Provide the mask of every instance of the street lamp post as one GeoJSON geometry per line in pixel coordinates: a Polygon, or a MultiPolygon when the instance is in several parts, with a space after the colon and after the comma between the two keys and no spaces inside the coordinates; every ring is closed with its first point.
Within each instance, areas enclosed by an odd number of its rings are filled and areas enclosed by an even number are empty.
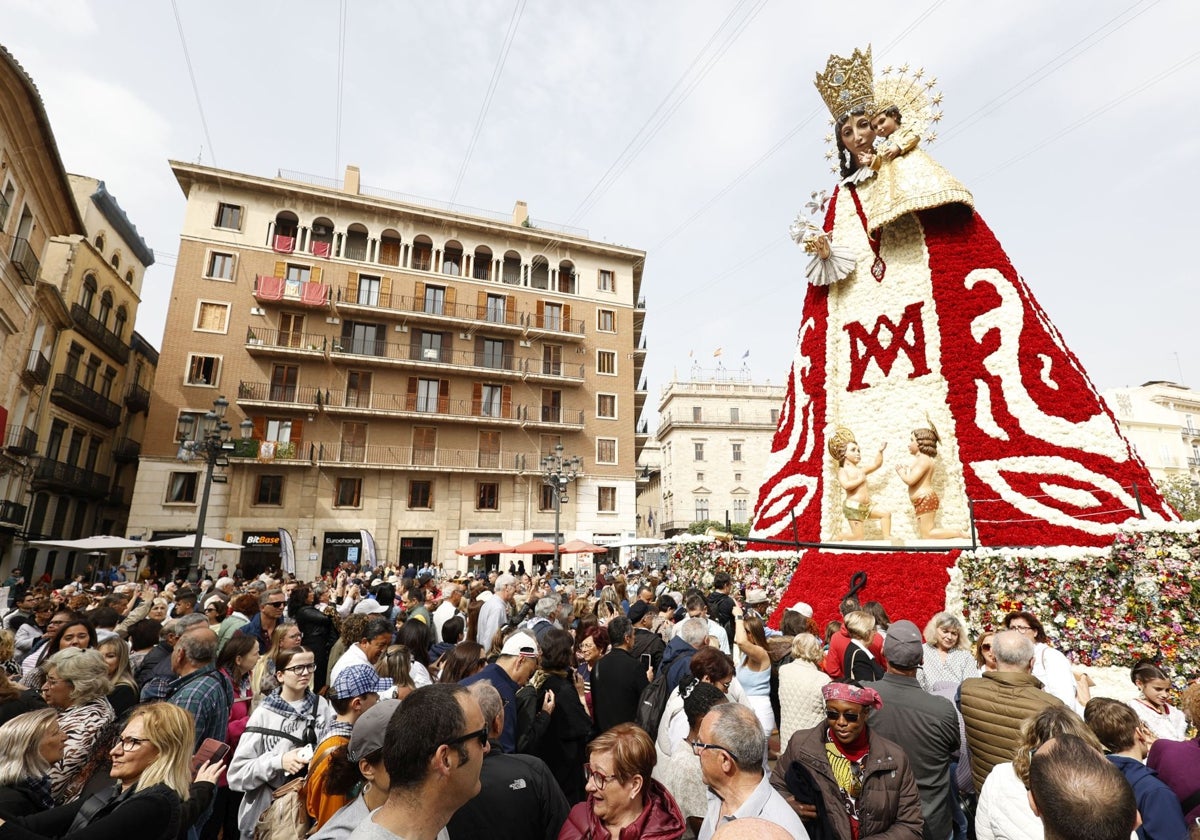
{"type": "MultiPolygon", "coordinates": [[[[201,417],[198,429],[193,414],[181,414],[177,422],[176,439],[180,446],[177,456],[178,461],[189,462],[201,457],[206,465],[205,476],[197,522],[193,554],[193,560],[199,567],[206,517],[215,466],[229,466],[228,453],[235,448],[231,435],[232,426],[224,420],[229,404],[223,395],[213,402],[213,408],[201,417]]],[[[253,431],[253,423],[247,418],[239,426],[242,439],[249,439],[253,431]]]]}
{"type": "Polygon", "coordinates": [[[555,514],[555,537],[553,561],[553,575],[558,578],[560,571],[560,520],[562,503],[568,500],[565,494],[567,485],[576,479],[578,472],[582,466],[582,460],[577,456],[563,457],[564,447],[557,443],[553,453],[542,457],[543,484],[552,488],[555,514]]]}

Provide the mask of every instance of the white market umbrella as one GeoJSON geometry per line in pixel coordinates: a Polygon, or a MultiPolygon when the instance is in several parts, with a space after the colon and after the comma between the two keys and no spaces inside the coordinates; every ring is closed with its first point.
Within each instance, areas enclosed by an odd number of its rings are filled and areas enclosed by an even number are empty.
{"type": "Polygon", "coordinates": [[[76,540],[36,541],[30,543],[33,547],[41,548],[58,549],[88,552],[135,549],[144,547],[147,543],[114,536],[99,535],[76,540]]]}
{"type": "MultiPolygon", "coordinates": [[[[196,538],[192,535],[141,543],[136,544],[145,547],[187,549],[194,548],[196,538]]],[[[222,549],[227,550],[242,550],[243,546],[239,544],[204,536],[201,543],[201,549],[214,550],[222,549]]]]}

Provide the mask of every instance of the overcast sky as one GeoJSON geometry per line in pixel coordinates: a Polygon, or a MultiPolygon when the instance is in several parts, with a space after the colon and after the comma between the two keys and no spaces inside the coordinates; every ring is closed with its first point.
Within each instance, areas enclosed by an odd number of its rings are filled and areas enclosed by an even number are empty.
{"type": "Polygon", "coordinates": [[[873,43],[877,65],[910,63],[937,77],[945,98],[940,140],[927,148],[974,192],[976,205],[1100,389],[1168,378],[1200,386],[1196,283],[1200,238],[1190,205],[1200,191],[1200,5],[1191,0],[949,2],[825,4],[784,0],[641,2],[282,0],[0,0],[0,38],[40,87],[66,169],[103,179],[160,259],[148,274],[136,327],[155,344],[161,340],[185,202],[166,161],[178,158],[267,177],[282,169],[340,178],[347,163],[360,166],[363,184],[505,213],[524,199],[534,219],[583,226],[592,238],[645,249],[650,410],[672,375],[688,376],[690,351],[707,368],[718,346],[732,369],[748,350],[755,380],[780,383],[789,366],[804,293],[804,255],[787,237],[787,227],[813,191],[834,186],[824,155],[827,113],[811,82],[829,54],[873,43]],[[474,132],[489,91],[493,92],[478,135],[474,132]]]}

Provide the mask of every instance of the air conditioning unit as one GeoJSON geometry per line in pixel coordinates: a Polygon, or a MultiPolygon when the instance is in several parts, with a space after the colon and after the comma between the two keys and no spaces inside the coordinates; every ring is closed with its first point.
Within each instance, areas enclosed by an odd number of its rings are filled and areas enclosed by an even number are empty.
{"type": "Polygon", "coordinates": [[[328,235],[331,231],[331,229],[324,225],[320,224],[314,224],[311,229],[314,235],[321,236],[328,235]]]}
{"type": "Polygon", "coordinates": [[[262,316],[265,315],[265,310],[260,307],[251,307],[250,314],[258,316],[262,316]]]}
{"type": "Polygon", "coordinates": [[[525,340],[519,340],[519,346],[523,348],[530,348],[532,345],[531,341],[525,340]]]}
{"type": "Polygon", "coordinates": [[[409,328],[405,325],[397,324],[394,328],[395,332],[402,333],[407,333],[409,328]]]}
{"type": "Polygon", "coordinates": [[[325,319],[327,324],[336,325],[340,324],[340,318],[334,317],[328,317],[325,319]]]}
{"type": "Polygon", "coordinates": [[[422,353],[422,359],[429,361],[438,361],[440,354],[438,350],[434,348],[423,348],[422,353]]]}
{"type": "Polygon", "coordinates": [[[462,340],[471,340],[472,336],[469,332],[464,332],[459,334],[459,338],[462,340]]]}
{"type": "Polygon", "coordinates": [[[332,341],[332,352],[343,352],[343,349],[341,343],[337,341],[332,341]]]}

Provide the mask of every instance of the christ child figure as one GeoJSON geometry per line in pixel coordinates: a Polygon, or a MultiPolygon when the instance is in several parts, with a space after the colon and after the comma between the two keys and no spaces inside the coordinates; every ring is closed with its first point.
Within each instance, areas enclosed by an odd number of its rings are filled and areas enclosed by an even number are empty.
{"type": "Polygon", "coordinates": [[[932,485],[939,436],[934,428],[918,428],[911,433],[908,451],[915,457],[907,467],[897,465],[896,473],[908,487],[909,496],[916,516],[918,535],[921,539],[964,539],[968,537],[964,531],[935,527],[935,514],[940,506],[940,500],[932,485]]]}
{"type": "Polygon", "coordinates": [[[882,138],[882,142],[877,144],[874,156],[870,161],[871,168],[877,171],[885,162],[890,161],[915,149],[921,139],[914,131],[901,127],[902,117],[899,107],[892,105],[883,108],[871,116],[871,124],[877,139],[882,138]]]}
{"type": "Polygon", "coordinates": [[[871,464],[862,467],[861,450],[851,431],[841,426],[830,438],[828,449],[838,468],[837,477],[847,496],[842,509],[849,528],[837,537],[837,541],[862,541],[865,536],[865,524],[868,519],[879,520],[883,539],[891,539],[891,511],[872,505],[866,477],[879,469],[883,462],[883,453],[887,443],[881,445],[871,464]]]}

